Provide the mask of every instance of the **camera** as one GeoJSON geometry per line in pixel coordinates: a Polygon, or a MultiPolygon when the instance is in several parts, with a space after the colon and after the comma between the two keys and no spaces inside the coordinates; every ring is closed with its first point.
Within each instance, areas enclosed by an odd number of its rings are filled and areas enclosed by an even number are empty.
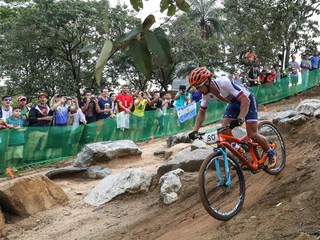
{"type": "Polygon", "coordinates": [[[95,100],[97,98],[95,96],[91,96],[90,99],[91,100],[95,100]]]}
{"type": "Polygon", "coordinates": [[[65,98],[68,100],[72,100],[72,97],[68,96],[65,98]]]}
{"type": "Polygon", "coordinates": [[[143,93],[140,94],[143,98],[144,94],[143,93]]]}
{"type": "Polygon", "coordinates": [[[184,93],[186,92],[186,86],[184,85],[180,85],[179,87],[179,91],[183,91],[181,92],[184,93]]]}

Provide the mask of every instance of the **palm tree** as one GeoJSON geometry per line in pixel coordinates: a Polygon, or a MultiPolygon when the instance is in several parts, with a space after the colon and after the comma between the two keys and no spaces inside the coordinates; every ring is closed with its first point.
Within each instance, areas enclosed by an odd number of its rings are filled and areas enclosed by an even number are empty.
{"type": "Polygon", "coordinates": [[[222,31],[221,22],[221,9],[218,8],[216,4],[216,0],[192,0],[191,3],[191,7],[189,15],[191,19],[196,21],[198,26],[201,30],[202,34],[202,37],[207,40],[208,39],[213,35],[215,34],[219,35],[222,31]]]}

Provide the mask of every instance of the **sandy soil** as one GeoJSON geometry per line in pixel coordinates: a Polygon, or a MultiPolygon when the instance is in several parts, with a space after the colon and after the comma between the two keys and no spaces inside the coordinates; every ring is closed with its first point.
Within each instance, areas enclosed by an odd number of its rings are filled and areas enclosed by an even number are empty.
{"type": "MultiPolygon", "coordinates": [[[[108,203],[99,207],[94,207],[84,204],[83,199],[88,193],[100,180],[87,180],[76,178],[55,179],[55,182],[61,186],[68,195],[70,200],[66,205],[53,208],[23,219],[7,215],[7,239],[44,239],[57,240],[66,239],[70,240],[103,239],[157,239],[161,240],[174,239],[199,239],[203,240],[220,239],[294,239],[302,232],[316,236],[320,236],[320,194],[319,190],[320,172],[320,119],[311,119],[306,125],[284,134],[287,150],[287,164],[283,172],[277,176],[271,176],[263,172],[256,174],[246,171],[245,175],[246,185],[246,197],[243,209],[237,216],[226,222],[221,222],[210,217],[200,203],[197,191],[197,173],[186,173],[182,176],[184,184],[180,194],[182,199],[168,206],[164,205],[159,197],[159,186],[155,177],[149,192],[142,194],[120,196],[108,203]]],[[[141,158],[130,158],[113,160],[105,164],[115,173],[128,168],[140,168],[155,174],[159,166],[165,162],[164,158],[153,156],[153,152],[162,146],[166,146],[165,138],[150,142],[138,143],[143,153],[141,158]]],[[[288,98],[272,104],[268,104],[268,110],[280,111],[289,106],[296,106],[302,98],[320,98],[320,88],[316,87],[301,95],[288,98]]],[[[57,164],[61,167],[71,165],[73,159],[57,164]]],[[[35,172],[44,172],[51,169],[42,168],[35,172]]],[[[23,174],[34,174],[35,171],[23,174]]]]}

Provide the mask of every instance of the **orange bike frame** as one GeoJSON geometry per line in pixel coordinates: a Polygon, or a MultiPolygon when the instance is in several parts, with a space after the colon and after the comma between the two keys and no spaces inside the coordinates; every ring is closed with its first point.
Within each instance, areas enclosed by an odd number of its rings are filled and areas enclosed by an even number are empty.
{"type": "Polygon", "coordinates": [[[230,151],[247,166],[251,170],[260,170],[259,166],[263,165],[267,158],[267,154],[263,154],[262,158],[258,159],[254,151],[253,147],[261,148],[261,146],[257,143],[252,142],[252,141],[247,134],[240,138],[237,138],[233,136],[227,135],[221,134],[223,133],[218,133],[218,137],[219,141],[217,143],[218,148],[223,146],[227,148],[230,151]],[[239,144],[243,143],[247,145],[248,145],[250,154],[252,158],[252,163],[235,149],[231,146],[229,142],[235,142],[239,144]]]}

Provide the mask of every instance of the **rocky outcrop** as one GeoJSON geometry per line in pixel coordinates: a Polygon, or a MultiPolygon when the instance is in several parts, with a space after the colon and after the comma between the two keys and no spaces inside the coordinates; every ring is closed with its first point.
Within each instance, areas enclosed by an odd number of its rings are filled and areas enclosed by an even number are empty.
{"type": "Polygon", "coordinates": [[[178,193],[182,186],[182,184],[179,176],[185,172],[181,169],[176,169],[165,174],[160,178],[159,183],[161,185],[160,190],[160,196],[163,200],[164,204],[170,204],[178,200],[180,198],[179,197],[178,193]]]}
{"type": "Polygon", "coordinates": [[[108,161],[112,159],[118,158],[135,155],[140,157],[142,153],[138,146],[131,140],[121,140],[117,141],[100,142],[96,143],[86,144],[78,154],[76,159],[73,165],[75,167],[87,167],[98,161],[108,161]]]}
{"type": "Polygon", "coordinates": [[[93,206],[99,206],[106,203],[110,201],[115,197],[122,194],[127,193],[133,193],[146,192],[149,188],[152,180],[152,176],[146,173],[139,169],[130,169],[118,174],[110,175],[105,178],[97,185],[96,185],[84,199],[85,203],[89,204],[93,206]]]}
{"type": "Polygon", "coordinates": [[[188,136],[188,134],[184,133],[180,133],[172,136],[169,136],[166,141],[169,148],[177,144],[182,143],[191,143],[192,141],[188,136]]]}
{"type": "Polygon", "coordinates": [[[75,178],[77,177],[87,179],[101,179],[111,174],[111,170],[108,168],[96,166],[91,166],[93,167],[85,168],[74,168],[70,167],[59,169],[52,170],[46,173],[46,175],[49,179],[64,178],[75,178]]]}
{"type": "Polygon", "coordinates": [[[48,178],[44,175],[32,175],[34,176],[21,177],[13,180],[9,182],[1,183],[0,188],[0,199],[1,205],[4,211],[15,214],[19,216],[25,217],[52,207],[56,205],[62,204],[68,201],[68,197],[62,189],[48,178]]]}
{"type": "Polygon", "coordinates": [[[211,152],[212,154],[212,150],[204,149],[197,149],[193,151],[189,149],[184,149],[175,155],[171,160],[159,167],[158,171],[157,172],[158,177],[160,177],[166,173],[175,169],[180,168],[185,171],[188,172],[194,172],[199,170],[202,162],[211,152]]]}

